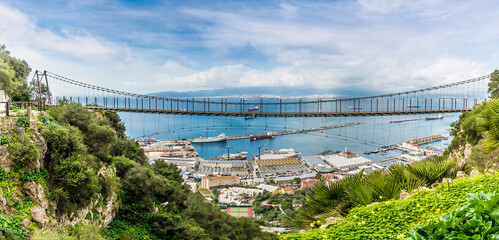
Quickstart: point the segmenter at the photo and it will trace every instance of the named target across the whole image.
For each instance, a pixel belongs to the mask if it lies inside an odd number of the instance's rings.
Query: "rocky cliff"
[[[2,199],[0,203],[1,214],[7,218],[22,222],[21,228],[29,232],[37,228],[55,227],[75,224],[81,221],[94,223],[100,226],[107,226],[113,219],[119,206],[118,194],[116,188],[104,197],[101,193],[86,206],[70,211],[60,209],[57,199],[53,193],[59,191],[51,185],[51,175],[46,171],[45,157],[47,150],[47,144],[41,133],[42,129],[47,128],[43,120],[49,116],[38,117],[36,113],[34,117],[30,120],[25,117],[0,117],[0,124],[1,134],[0,159],[0,195]],[[115,170],[104,165],[98,172],[99,177],[105,181],[116,178]]]

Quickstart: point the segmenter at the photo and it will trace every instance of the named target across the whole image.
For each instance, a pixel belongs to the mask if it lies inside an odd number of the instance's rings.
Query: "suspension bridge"
[[[212,136],[224,132],[230,137],[281,132],[296,132],[300,135],[279,136],[277,140],[246,141],[242,140],[231,141],[229,145],[249,152],[254,151],[263,142],[270,148],[284,148],[292,146],[300,146],[304,152],[318,152],[324,148],[339,149],[346,146],[355,151],[362,152],[408,140],[444,133],[460,112],[470,111],[475,106],[488,98],[488,75],[441,85],[381,95],[358,97],[316,98],[299,97],[291,98],[249,98],[201,97],[177,98],[133,93],[117,90],[112,85],[108,88],[76,80],[46,71],[36,71],[33,78],[38,85],[36,100],[43,104],[56,105],[62,103],[78,103],[90,109],[117,111],[126,126],[128,136],[137,139],[148,139],[154,137],[161,139],[191,139],[201,136]],[[196,149],[207,156],[219,155],[216,145],[197,145]],[[350,126],[329,129],[328,126],[342,126],[355,122],[363,123]],[[442,114],[444,119],[436,121],[426,121],[434,118],[436,114]],[[307,129],[319,129],[311,132],[303,131]],[[226,143],[221,143],[219,147],[227,147]]]
[[[490,75],[475,78],[437,86],[394,93],[372,96],[345,98],[318,98],[314,99],[304,98],[280,99],[272,98],[237,99],[231,98],[172,98],[132,93],[90,84],[46,71],[36,71],[34,77],[38,81],[39,98],[44,99],[54,106],[62,101],[81,104],[90,109],[115,111],[120,112],[134,112],[183,115],[222,116],[263,117],[324,117],[357,116],[402,115],[465,112],[470,110],[480,102],[487,99],[487,85]],[[47,89],[44,95],[40,89]]]

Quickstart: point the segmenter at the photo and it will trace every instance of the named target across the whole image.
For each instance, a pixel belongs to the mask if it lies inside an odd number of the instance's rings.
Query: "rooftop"
[[[211,181],[214,180],[225,180],[236,179],[239,177],[237,176],[223,176],[217,175],[219,176],[211,177],[203,177],[203,179],[207,179]]]
[[[324,157],[326,161],[334,167],[337,168],[344,168],[368,164],[372,163],[372,161],[364,157],[356,155],[355,157],[345,157],[344,155],[338,154],[334,154],[332,155],[328,155]]]

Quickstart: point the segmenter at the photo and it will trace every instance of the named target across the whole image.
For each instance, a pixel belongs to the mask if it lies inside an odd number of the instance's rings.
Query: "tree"
[[[491,98],[494,98],[499,96],[499,70],[496,69],[491,75],[490,81],[488,84],[488,92],[491,93]]]
[[[26,61],[14,58],[15,57],[10,56],[10,52],[6,50],[5,45],[0,45],[0,88],[3,89],[10,98],[15,101],[28,100],[31,98],[31,90],[28,85],[27,78],[31,70]]]

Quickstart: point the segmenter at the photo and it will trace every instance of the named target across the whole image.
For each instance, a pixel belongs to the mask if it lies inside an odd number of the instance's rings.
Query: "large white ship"
[[[200,138],[196,138],[191,140],[192,143],[203,143],[216,142],[227,141],[227,138],[224,133],[221,133],[221,134],[215,137],[204,137],[200,136]]]
[[[298,157],[300,153],[301,152],[297,152],[292,148],[288,148],[290,149],[282,149],[278,151],[266,150],[262,152],[261,152],[260,156],[256,155],[254,156],[255,160],[274,159],[294,158]]]

